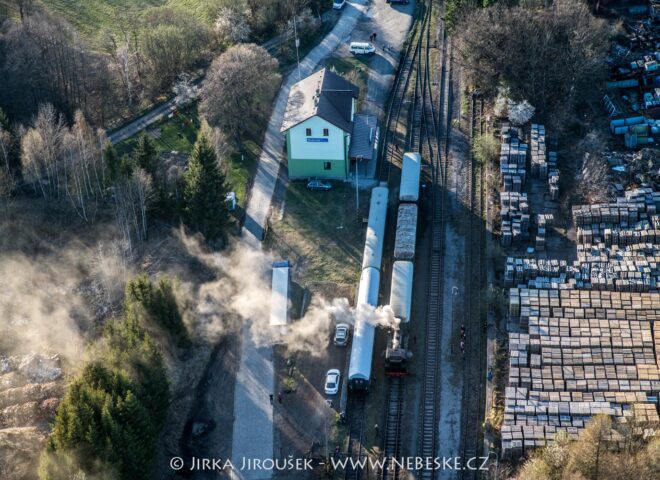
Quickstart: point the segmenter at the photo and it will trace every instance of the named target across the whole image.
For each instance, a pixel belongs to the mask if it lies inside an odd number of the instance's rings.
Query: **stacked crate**
[[[505,407],[502,431],[502,453],[504,458],[515,458],[549,442],[561,431],[576,438],[592,416],[599,414],[612,415],[617,421],[629,421],[633,417],[638,421],[658,422],[658,395],[660,385],[660,294],[577,290],[554,290],[511,288],[509,310],[511,319],[519,326],[518,332],[509,334],[509,379],[505,394]]]
[[[603,243],[596,246],[586,245],[579,245],[577,259],[572,264],[552,259],[540,259],[507,257],[504,269],[504,283],[505,287],[520,286],[541,289],[573,289],[645,292],[660,292],[660,244],[641,244],[625,247],[605,247]]]
[[[546,245],[546,240],[547,228],[553,225],[554,219],[554,214],[537,214],[537,234],[535,240],[535,246],[536,250],[544,250]]]
[[[531,157],[531,175],[538,178],[545,179],[548,175],[548,165],[546,153],[545,130],[544,125],[532,124],[531,127],[530,137]]]
[[[522,240],[529,239],[529,227],[530,219],[528,202],[526,193],[510,192],[500,192],[500,210],[502,221],[502,237],[501,241],[503,246],[509,246]]]
[[[502,178],[504,192],[514,192],[521,193],[524,187],[526,175],[526,161],[528,146],[520,140],[518,131],[506,124],[502,128],[501,140],[500,165],[500,171]]]
[[[557,201],[559,197],[559,170],[555,168],[550,170],[548,174],[548,185],[550,196],[553,201]]]

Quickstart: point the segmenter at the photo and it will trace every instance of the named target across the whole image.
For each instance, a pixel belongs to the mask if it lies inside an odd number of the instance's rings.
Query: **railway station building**
[[[347,180],[358,165],[375,159],[378,145],[378,133],[377,118],[373,115],[356,113],[356,103],[359,93],[359,88],[330,70],[323,68],[293,85],[290,92],[281,130],[286,136],[289,179],[321,178],[326,179]]]

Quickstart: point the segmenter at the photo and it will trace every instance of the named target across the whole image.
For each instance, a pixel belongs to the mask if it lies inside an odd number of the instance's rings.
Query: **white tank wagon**
[[[390,376],[403,376],[407,374],[407,364],[412,354],[407,349],[411,316],[413,278],[414,268],[412,261],[395,261],[393,265],[390,298],[390,307],[394,316],[399,320],[398,328],[392,328],[388,340],[385,356],[385,375]]]
[[[384,236],[387,212],[388,196],[389,190],[385,187],[376,187],[372,189],[369,213],[362,268],[372,267],[380,270],[381,266]]]
[[[422,159],[419,153],[408,152],[404,154],[403,158],[401,174],[399,197],[399,202],[417,202],[419,198],[419,194],[421,170]]]
[[[365,309],[376,308],[378,300],[380,273],[375,267],[367,267],[362,272],[358,289],[356,315],[350,358],[348,378],[348,385],[351,390],[367,390],[370,384],[375,332],[375,326],[365,319]]]
[[[415,250],[417,231],[418,208],[416,204],[404,203],[399,206],[398,210],[396,230],[394,250],[394,258],[397,260],[413,260],[415,255]]]
[[[408,323],[411,318],[411,314],[413,279],[414,267],[412,262],[408,261],[395,261],[393,265],[391,286],[390,299],[390,306],[395,317],[399,319],[402,323]]]

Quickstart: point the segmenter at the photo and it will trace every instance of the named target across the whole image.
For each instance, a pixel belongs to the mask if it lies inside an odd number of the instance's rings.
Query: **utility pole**
[[[300,42],[298,37],[297,34],[297,28],[296,15],[294,15],[294,32],[296,51],[297,60],[297,64],[299,80],[301,80],[301,72],[299,54],[299,46]]]
[[[359,221],[359,197],[358,176],[358,161],[356,158],[355,165],[355,175],[356,195],[356,215]]]

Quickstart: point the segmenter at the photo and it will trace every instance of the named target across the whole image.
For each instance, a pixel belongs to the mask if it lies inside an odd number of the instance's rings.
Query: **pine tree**
[[[214,150],[204,135],[200,135],[194,147],[188,170],[184,175],[183,210],[185,224],[194,230],[202,233],[208,242],[213,242],[224,236],[225,229],[229,221],[229,214],[226,199],[226,195],[228,191],[225,181],[225,176],[221,170]]]
[[[157,154],[156,149],[151,139],[146,134],[142,134],[139,138],[137,146],[134,155],[135,164],[150,174],[153,179],[155,176],[157,165]]]

